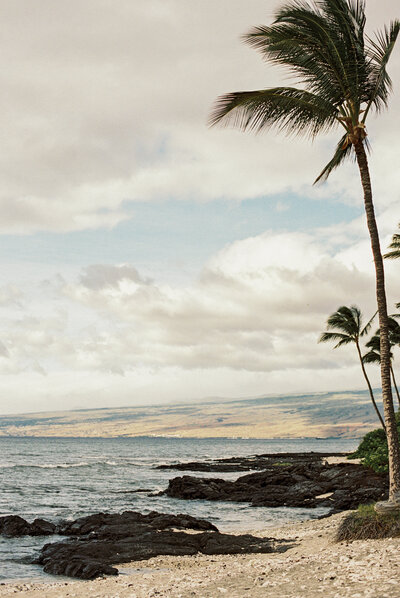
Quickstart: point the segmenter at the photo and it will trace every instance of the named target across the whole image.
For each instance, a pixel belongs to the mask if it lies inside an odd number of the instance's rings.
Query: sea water
[[[185,513],[211,521],[222,531],[255,530],[291,521],[319,517],[326,509],[281,508],[251,507],[248,503],[214,502],[199,500],[188,501],[161,496],[148,496],[165,489],[170,478],[184,474],[178,471],[156,469],[157,465],[268,453],[318,451],[329,452],[347,452],[356,448],[359,439],[275,439],[271,440],[216,438],[195,439],[155,437],[115,438],[58,438],[0,437],[0,516],[17,514],[30,521],[38,517],[51,521],[69,520],[99,512],[115,513],[131,510],[147,513],[153,510],[169,513]],[[46,542],[55,541],[54,537],[28,537],[8,539],[0,537],[0,581],[28,578],[55,579],[30,562]],[[248,472],[210,473],[195,472],[196,476],[235,479]]]

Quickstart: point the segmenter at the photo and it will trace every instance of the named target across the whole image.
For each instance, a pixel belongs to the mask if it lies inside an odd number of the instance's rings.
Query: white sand
[[[118,577],[88,581],[76,581],[41,584],[24,582],[0,585],[0,597],[15,595],[30,598],[180,598],[242,598],[246,597],[259,598],[312,598],[316,597],[331,598],[400,598],[400,538],[380,540],[359,541],[348,544],[331,542],[341,518],[346,514],[342,513],[326,519],[286,525],[280,528],[268,529],[258,535],[290,540],[292,547],[285,553],[233,556],[157,557],[145,562],[123,565],[119,570],[127,572]]]

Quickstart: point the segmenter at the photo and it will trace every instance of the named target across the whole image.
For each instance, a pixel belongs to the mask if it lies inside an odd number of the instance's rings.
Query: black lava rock
[[[271,465],[263,471],[239,477],[236,481],[213,478],[202,478],[187,475],[171,479],[165,494],[171,497],[185,499],[221,500],[239,502],[248,502],[254,506],[275,507],[313,507],[321,506],[330,508],[332,512],[355,508],[360,504],[386,499],[388,491],[388,482],[386,474],[378,474],[363,466],[350,463],[343,463],[332,465],[311,461],[312,462],[286,463]]]

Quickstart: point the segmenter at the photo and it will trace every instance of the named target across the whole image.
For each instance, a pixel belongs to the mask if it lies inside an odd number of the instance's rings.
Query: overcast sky
[[[62,3],[51,0],[3,0],[0,114],[2,142],[0,146],[1,322],[0,337],[1,413],[87,407],[130,405],[217,396],[232,397],[362,388],[363,383],[353,348],[335,351],[316,342],[327,318],[339,305],[356,303],[368,319],[375,310],[373,269],[358,173],[353,162],[343,167],[324,185],[315,189],[311,184],[331,156],[339,133],[322,137],[312,144],[269,133],[257,136],[227,129],[208,129],[207,119],[214,100],[220,93],[289,83],[284,73],[263,63],[258,54],[239,40],[253,25],[268,24],[280,0],[71,0]],[[400,185],[400,45],[392,56],[390,70],[395,87],[389,111],[369,121],[368,132],[373,150],[370,159],[377,213],[384,248],[398,225]],[[367,0],[370,31],[399,16],[396,0]],[[387,277],[390,312],[400,297],[400,261],[388,264]],[[371,366],[371,378],[379,384],[378,369]]]

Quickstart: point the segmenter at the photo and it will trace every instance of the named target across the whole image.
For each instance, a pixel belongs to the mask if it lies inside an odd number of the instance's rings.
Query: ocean
[[[326,509],[278,508],[252,507],[248,505],[227,502],[185,501],[164,496],[148,496],[148,492],[134,492],[143,488],[152,493],[165,489],[170,478],[184,474],[173,470],[156,470],[156,465],[164,464],[269,453],[315,451],[331,452],[350,451],[357,447],[359,439],[261,439],[213,438],[198,439],[155,437],[115,438],[58,438],[0,437],[0,516],[16,514],[30,521],[38,517],[52,521],[69,520],[98,512],[119,512],[131,510],[147,513],[153,510],[172,513],[185,513],[211,521],[222,531],[255,530],[292,521],[316,517],[324,513]],[[0,582],[22,579],[54,580],[53,576],[43,573],[40,567],[29,563],[42,545],[57,538],[53,537],[0,538]],[[197,476],[235,479],[247,472],[219,473],[193,473]]]

